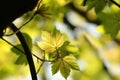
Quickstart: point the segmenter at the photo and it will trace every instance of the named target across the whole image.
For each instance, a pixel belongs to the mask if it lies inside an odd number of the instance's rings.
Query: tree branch
[[[110,0],[111,2],[120,8],[120,4],[119,4],[113,0]]]
[[[10,27],[13,31],[14,32],[18,31],[16,34],[22,45],[25,52],[26,57],[28,62],[31,74],[32,80],[38,80],[37,77],[37,76],[34,64],[31,51],[28,46],[21,32],[17,30],[19,29],[12,23],[10,26]]]

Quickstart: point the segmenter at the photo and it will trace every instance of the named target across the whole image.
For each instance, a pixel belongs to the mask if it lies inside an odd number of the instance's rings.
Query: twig
[[[26,53],[20,49],[5,39],[4,38],[0,38],[7,43],[12,46],[19,51],[24,54]],[[57,60],[57,59],[52,60],[48,60],[42,59],[36,55],[32,53],[32,55],[38,59],[38,60],[48,62],[53,62]]]
[[[49,62],[53,62],[57,60],[57,58],[53,60],[48,60],[39,58],[39,57],[34,54],[32,55],[41,61]]]
[[[25,54],[25,52],[20,49],[5,39],[3,38],[0,38],[7,43],[12,46],[16,49],[20,51],[21,53]]]
[[[43,62],[42,63],[41,65],[40,63],[39,69],[38,67],[37,74],[38,74],[45,61]]]
[[[6,36],[11,36],[17,33],[17,31],[18,33],[21,28],[22,28],[32,20],[35,16],[35,14],[33,14],[31,18],[21,26],[20,26],[16,32],[9,34],[3,35]]]
[[[37,75],[38,74],[45,61],[43,61],[40,65],[37,71]],[[45,50],[44,52],[44,60],[45,58]]]
[[[52,60],[45,60],[45,56],[44,55],[44,59],[39,58],[39,57],[32,53],[32,55],[38,59],[38,60],[42,61],[42,65],[41,63],[37,71],[37,75],[38,74],[40,70],[44,63],[45,62],[53,62],[57,60],[58,59]],[[20,49],[5,39],[4,38],[0,38],[7,43],[12,46],[16,49],[18,50],[25,55],[25,52]]]

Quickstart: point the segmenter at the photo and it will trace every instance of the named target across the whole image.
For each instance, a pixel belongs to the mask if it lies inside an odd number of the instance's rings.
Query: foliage
[[[67,56],[62,59],[61,58],[57,60],[57,61],[52,63],[52,74],[54,75],[55,74],[60,70],[61,73],[64,78],[67,78],[70,74],[70,69],[77,70],[79,71],[80,70],[76,61],[75,62],[75,58],[72,56]]]
[[[91,10],[94,6],[95,9],[95,12],[98,13],[102,11],[106,4],[105,0],[87,0],[86,4],[87,6],[87,10]]]
[[[42,35],[41,35],[43,40],[45,41],[43,42],[38,42],[38,46],[43,50],[50,52],[54,52],[57,48],[58,50],[60,46],[61,47],[65,41],[65,39],[63,35],[59,32],[52,34],[48,32],[44,31],[42,31]]]
[[[43,64],[46,62],[50,63],[51,67],[51,71],[52,75],[53,75],[57,74],[60,70],[61,75],[66,79],[68,79],[70,75],[74,80],[107,80],[111,78],[112,80],[111,76],[112,76],[114,80],[119,80],[119,74],[118,76],[111,74],[109,70],[104,61],[108,59],[108,63],[115,63],[113,64],[119,63],[119,44],[117,44],[120,40],[119,35],[120,17],[119,0],[51,0],[53,1],[47,0],[41,0],[40,4],[36,7],[34,11],[26,15],[28,16],[23,16],[22,19],[21,24],[16,24],[24,27],[21,30],[27,33],[21,33],[23,34],[27,44],[29,47],[32,53],[31,55],[33,56],[35,62],[36,70],[38,69],[39,74],[42,76],[42,80],[47,80],[46,74],[49,74],[46,68],[47,66]],[[9,40],[14,40],[10,42],[16,43],[15,44],[11,49],[12,52],[7,52],[11,54],[13,51],[16,55],[13,54],[14,58],[15,59],[11,59],[8,55],[8,57],[4,57],[4,60],[0,60],[0,64],[6,63],[10,60],[16,64],[19,65],[27,65],[28,63],[21,44],[13,36],[12,38],[6,37],[5,38]],[[98,33],[93,33],[97,35],[97,37],[95,37],[91,32],[97,31],[96,30],[96,28],[91,30],[90,25],[86,27],[86,23],[91,23],[91,22],[98,25],[97,29],[102,27],[102,28],[107,34],[112,35],[110,36],[109,36],[105,34],[106,33],[102,34],[99,33],[100,36],[98,38]],[[9,72],[9,75],[15,73],[15,72],[12,68],[12,70],[7,67],[4,71],[3,66],[0,67],[1,74],[3,75],[2,72],[6,74],[5,72]],[[77,17],[78,18],[72,17],[73,13],[70,12],[74,12],[76,14],[78,14]],[[3,46],[1,42],[1,50],[2,48],[4,52],[8,49],[3,49],[2,46]],[[17,67],[13,63],[11,68]],[[26,17],[31,19],[26,22]],[[105,55],[105,56],[101,58],[101,55]],[[72,36],[72,39],[68,36]],[[112,36],[113,40],[111,40],[111,36]],[[27,23],[23,25],[24,22],[25,23],[25,22]],[[10,32],[6,30],[6,32],[8,32],[9,33]],[[76,70],[77,71],[72,71],[72,70]],[[81,19],[81,21],[78,20]],[[113,42],[115,43],[110,43]],[[112,51],[111,49],[112,46]],[[18,72],[20,71],[15,71]],[[69,74],[72,73],[71,75]]]
[[[55,30],[54,34],[50,33],[46,31],[43,31],[41,37],[42,35],[42,39],[45,41],[38,42],[38,46],[43,50],[49,54],[47,55],[52,54],[52,55],[50,56],[55,58],[55,61],[52,62],[52,73],[54,74],[58,72],[60,70],[61,73],[64,78],[67,78],[68,77],[70,73],[70,69],[76,70],[80,70],[79,69],[77,62],[75,61],[75,57],[67,55],[64,57],[63,58],[64,52],[67,52],[66,54],[70,54],[68,53],[67,49],[63,51],[62,47],[63,49],[64,48],[68,46],[70,44],[66,44],[65,37],[60,32],[56,31]],[[54,53],[54,54],[51,53],[55,52]],[[60,49],[61,46],[62,48]]]
[[[120,27],[120,19],[119,21],[120,15],[119,16],[120,12],[120,11],[115,12],[115,11],[110,10],[109,12],[103,12],[99,14],[99,17],[102,22],[104,26],[104,28],[106,32],[106,33],[111,34],[112,37],[115,37],[118,33],[120,29],[119,25]]]

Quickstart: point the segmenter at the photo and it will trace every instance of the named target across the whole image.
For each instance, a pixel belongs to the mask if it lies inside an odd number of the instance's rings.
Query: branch
[[[22,45],[25,52],[26,57],[28,61],[29,66],[31,74],[32,80],[38,80],[37,77],[37,76],[34,64],[31,51],[28,46],[21,32],[17,30],[19,29],[12,23],[10,26],[10,27],[13,31],[14,32],[18,31],[16,34]]]
[[[120,8],[120,4],[119,4],[113,0],[110,0],[111,2]]]
[[[25,55],[25,52],[14,45],[5,39],[4,38],[0,38],[7,43],[12,46],[19,51]],[[57,60],[57,58],[56,58],[53,60],[49,60],[43,59],[32,53],[33,56],[39,60],[43,62],[45,61],[46,62],[53,62]]]

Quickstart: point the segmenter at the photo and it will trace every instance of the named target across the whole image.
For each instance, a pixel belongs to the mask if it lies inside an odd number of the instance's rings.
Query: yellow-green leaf
[[[70,75],[70,69],[68,65],[68,64],[63,61],[61,61],[60,67],[60,71],[63,77],[66,78]]]
[[[65,41],[64,36],[59,32],[58,32],[54,35],[53,35],[50,33],[46,31],[43,31],[42,33],[42,37],[43,41],[39,42],[38,41],[38,46],[42,49],[48,52],[53,52],[57,49],[61,47]]]
[[[60,63],[61,62],[60,59],[57,61],[52,63],[52,73],[53,75],[57,73],[59,71]]]
[[[68,45],[66,48],[66,50],[72,53],[75,53],[79,51],[78,47],[77,47],[73,45]]]
[[[55,62],[52,63],[52,74],[54,75],[55,74],[60,70],[61,75],[65,78],[67,78],[69,76],[70,72],[70,68],[66,62],[64,62],[61,58],[59,59]]]
[[[118,33],[120,29],[120,11],[115,12],[111,10],[109,11],[111,12],[106,12],[108,13],[104,12],[100,13],[98,16],[99,18],[102,22],[104,26],[105,32],[109,34],[114,38],[115,38]]]
[[[39,42],[37,43],[39,47],[43,50],[48,51],[46,52],[51,52],[55,51],[55,50],[54,46],[49,43],[45,42]]]
[[[63,58],[64,62],[66,62],[69,66],[70,68],[74,70],[78,70],[79,71],[80,70],[79,66],[75,60],[76,60],[74,56],[67,56]]]

